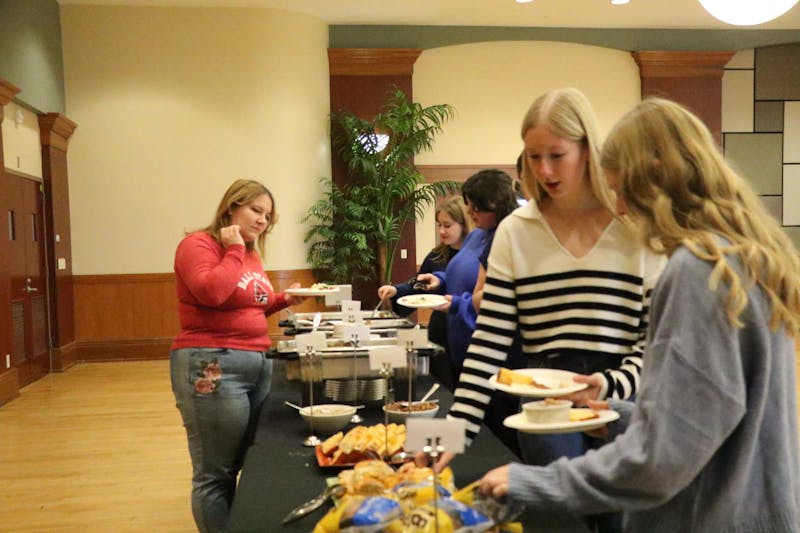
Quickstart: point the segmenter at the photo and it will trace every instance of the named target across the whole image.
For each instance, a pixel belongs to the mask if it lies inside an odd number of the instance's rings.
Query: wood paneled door
[[[8,303],[12,321],[12,342],[10,360],[0,362],[4,369],[9,362],[19,373],[19,386],[24,386],[41,377],[49,371],[48,316],[47,286],[45,275],[44,209],[42,186],[40,182],[11,174],[6,171],[3,184],[8,231],[7,237],[9,257],[10,293]]]

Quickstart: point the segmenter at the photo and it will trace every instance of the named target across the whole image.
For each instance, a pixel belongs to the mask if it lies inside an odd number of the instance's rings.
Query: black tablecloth
[[[262,411],[254,443],[247,453],[229,518],[228,531],[232,533],[247,532],[310,532],[315,524],[329,509],[328,505],[293,523],[284,526],[281,522],[284,516],[299,505],[320,493],[326,486],[326,478],[336,476],[339,470],[318,467],[312,448],[302,446],[302,442],[309,434],[309,428],[294,409],[283,405],[284,401],[299,402],[303,390],[299,383],[287,382],[282,361],[278,360],[274,364],[272,391]],[[451,463],[457,487],[461,487],[479,478],[488,470],[515,460],[515,456],[489,431],[484,429],[464,454],[456,457]],[[559,527],[573,521],[559,518],[553,526],[542,529],[531,524],[543,524],[542,517],[534,517],[527,513],[522,518],[526,531],[548,531],[565,530]],[[382,402],[373,402],[359,412],[366,419],[362,424],[371,425],[383,421]],[[439,416],[444,416],[452,403],[452,395],[442,388],[435,396],[440,400]],[[423,376],[416,379],[415,390],[426,391],[435,378]]]

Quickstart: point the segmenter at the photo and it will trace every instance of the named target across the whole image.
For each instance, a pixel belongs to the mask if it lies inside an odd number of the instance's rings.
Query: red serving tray
[[[318,466],[325,468],[336,468],[340,469],[351,468],[355,466],[358,462],[331,464],[331,458],[325,455],[322,451],[321,445],[317,445],[315,448],[315,454]],[[413,460],[413,456],[405,460],[399,461],[385,461],[389,464],[398,466]]]

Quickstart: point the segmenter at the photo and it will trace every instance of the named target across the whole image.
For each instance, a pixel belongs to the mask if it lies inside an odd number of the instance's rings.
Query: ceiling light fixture
[[[530,3],[534,1],[532,0],[516,0],[516,3],[520,3],[521,4],[526,3]]]
[[[614,5],[625,5],[630,3],[630,0],[611,0],[611,4]]]
[[[797,4],[799,0],[698,0],[704,9],[715,18],[726,23],[739,26],[749,26],[761,24],[774,19],[784,14]]]

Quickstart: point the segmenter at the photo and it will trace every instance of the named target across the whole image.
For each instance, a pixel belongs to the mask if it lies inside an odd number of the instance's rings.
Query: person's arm
[[[227,300],[235,292],[243,267],[245,255],[245,246],[241,244],[232,244],[226,247],[220,260],[218,244],[210,239],[206,239],[199,236],[189,236],[180,243],[176,252],[174,268],[176,273],[181,279],[192,295],[202,305],[210,307],[218,307]]]
[[[486,408],[491,398],[493,390],[488,381],[506,361],[518,324],[518,316],[510,242],[510,237],[507,229],[499,228],[491,251],[481,307],[455,394],[455,400],[448,416],[466,419],[467,443],[471,443],[480,430]]]
[[[273,300],[264,313],[268,316],[286,308],[291,305],[296,305],[306,298],[302,297],[291,296],[284,292],[276,292]],[[295,283],[290,286],[290,288],[299,288],[301,283]]]
[[[649,317],[652,294],[666,263],[666,258],[662,255],[657,255],[649,251],[644,251],[645,272],[643,278],[643,291],[642,314],[638,328],[638,339],[631,354],[623,358],[619,367],[615,368],[610,368],[596,374],[603,379],[598,382],[602,384],[597,399],[627,399],[636,394],[639,384],[643,361],[650,318]]]
[[[583,514],[622,510],[633,511],[646,509],[666,502],[690,485],[741,422],[746,413],[747,385],[743,367],[743,354],[737,336],[739,332],[729,324],[718,295],[707,288],[710,268],[697,268],[698,259],[684,272],[680,270],[660,287],[654,301],[655,334],[647,350],[648,364],[629,427],[613,441],[595,452],[570,460],[562,458],[545,467],[511,464],[508,475],[509,495],[535,508],[558,508]]]
[[[482,264],[479,270],[477,281],[472,295],[472,304],[476,312],[479,312],[484,290],[485,282],[487,273],[485,269]]]

